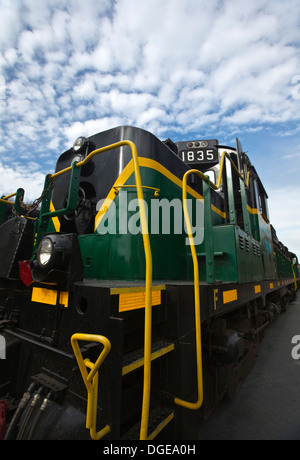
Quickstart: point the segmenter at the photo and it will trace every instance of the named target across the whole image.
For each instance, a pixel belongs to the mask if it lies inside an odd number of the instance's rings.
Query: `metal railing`
[[[191,250],[193,264],[194,278],[195,322],[196,350],[196,362],[197,384],[197,398],[196,402],[189,402],[176,397],[174,403],[191,410],[199,410],[203,403],[203,379],[202,356],[201,323],[200,300],[199,271],[199,266],[190,219],[187,206],[187,179],[192,174],[199,176],[203,182],[204,216],[205,236],[209,241],[206,256],[207,262],[206,267],[212,271],[214,262],[213,241],[212,228],[211,219],[206,219],[211,210],[210,187],[216,190],[220,190],[225,161],[225,157],[229,160],[240,179],[244,182],[243,177],[226,151],[221,154],[220,167],[217,184],[210,181],[208,176],[198,170],[193,169],[186,172],[183,177],[183,183],[182,200],[184,216]],[[248,173],[246,186],[249,184],[249,175]],[[214,281],[212,275],[208,281]]]
[[[111,347],[110,341],[105,336],[87,334],[77,333],[71,336],[71,343],[79,368],[88,393],[86,424],[86,428],[90,430],[90,435],[93,440],[99,440],[111,431],[110,426],[106,425],[103,429],[97,432],[96,428],[97,418],[98,385],[98,380],[99,376],[98,372],[100,368],[110,351]],[[83,360],[82,354],[77,341],[85,341],[101,343],[104,347],[95,363],[93,363],[88,359]],[[86,371],[89,367],[90,372]]]
[[[75,170],[82,167],[86,164],[95,156],[108,151],[125,146],[129,146],[131,150],[134,166],[134,171],[139,207],[141,225],[146,264],[145,287],[145,326],[144,349],[144,372],[143,395],[141,420],[140,437],[141,440],[146,440],[148,436],[149,413],[150,403],[151,381],[151,342],[152,320],[152,255],[148,227],[140,170],[137,150],[135,145],[132,141],[124,140],[93,151],[83,160],[52,175],[46,177],[45,188],[49,186],[49,183],[58,177],[71,171],[72,176],[78,187],[79,185],[78,175]],[[72,212],[76,209],[75,201],[71,195],[76,195],[72,189],[73,184],[71,179],[70,183],[68,203],[65,209],[52,212],[49,212],[50,202],[50,194],[46,199],[45,210],[42,206],[40,219],[44,228],[43,219],[47,220],[52,217],[66,213]],[[159,189],[154,189],[156,193]]]

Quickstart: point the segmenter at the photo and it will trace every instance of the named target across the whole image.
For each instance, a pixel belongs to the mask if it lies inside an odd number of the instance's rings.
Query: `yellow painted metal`
[[[121,293],[119,296],[119,312],[130,311],[143,308],[145,307],[145,291],[141,292],[133,293]],[[161,305],[161,290],[157,290],[152,292],[152,306]]]
[[[255,285],[254,288],[255,294],[261,293],[261,285]]]
[[[205,181],[209,181],[210,185],[214,190],[218,190],[221,186],[223,170],[224,169],[225,157],[227,157],[231,163],[237,175],[244,181],[243,176],[242,176],[234,163],[227,152],[223,151],[221,156],[220,163],[220,167],[219,172],[218,179],[216,184],[210,181],[206,175],[200,171],[196,170],[191,170],[186,173],[187,174],[194,174],[198,175],[201,179]],[[185,187],[187,187],[186,185],[185,183]]]
[[[144,365],[144,358],[142,358],[130,364],[123,367],[122,370],[122,374],[123,376],[128,374],[139,368]],[[159,350],[151,354],[151,361],[161,357],[175,349],[175,345],[174,344],[170,344],[170,345]]]
[[[225,151],[223,152],[222,153],[220,163],[220,168],[217,182],[215,185],[214,183],[210,181],[211,186],[214,190],[218,190],[221,186],[222,177],[224,166],[225,161],[225,157],[227,157],[231,163],[237,175],[243,180],[244,180],[243,176],[242,176],[234,163],[227,152]],[[198,171],[199,175],[203,180],[208,181],[207,176],[206,176],[202,173]],[[249,177],[247,177],[247,180],[246,185],[248,185]]]
[[[234,301],[238,299],[237,289],[233,289],[233,290],[224,291],[223,294],[223,304],[229,303]]]
[[[123,184],[125,185],[121,185],[113,186],[114,190],[115,188],[115,193],[117,194],[121,188],[136,188],[136,186],[134,185],[127,185]],[[160,189],[154,187],[146,186],[142,186],[143,189],[149,190],[153,190],[154,192],[154,196],[157,197],[159,196]]]
[[[52,290],[50,289],[33,287],[32,292],[31,301],[34,302],[46,304],[51,305],[57,305],[57,301],[58,299],[60,305],[62,305],[66,308],[68,307],[69,297],[69,292],[65,291],[58,292],[57,290]],[[58,298],[58,293],[59,295],[59,299]]]
[[[3,203],[8,204],[14,206],[14,202],[9,201],[5,199],[0,199],[0,202]]]
[[[13,193],[2,198],[4,200],[8,200],[8,199],[16,196],[16,193],[17,192]]]
[[[96,432],[97,412],[98,386],[98,372],[105,359],[110,351],[111,347],[110,341],[106,337],[99,335],[76,333],[71,338],[71,343],[79,368],[88,393],[87,409],[86,428],[90,430],[90,435],[93,440],[98,440],[104,437],[108,433],[110,432],[110,428],[107,424],[101,431]],[[101,343],[104,347],[95,364],[88,359],[83,360],[82,354],[77,341],[85,341]],[[86,371],[89,367],[90,372]]]
[[[156,428],[149,436],[147,440],[151,440],[155,439],[162,430],[173,420],[175,414],[173,411],[168,417],[159,424]]]
[[[124,287],[110,288],[110,294],[113,295],[123,294],[130,293],[138,293],[145,292],[145,286],[131,286],[127,287]],[[161,291],[166,290],[166,285],[155,285],[155,283],[152,287],[152,291]]]
[[[183,208],[186,225],[192,256],[194,272],[194,287],[195,309],[195,323],[196,345],[196,357],[197,379],[197,388],[198,394],[197,401],[193,403],[186,401],[176,397],[174,400],[175,404],[179,405],[188,409],[197,410],[202,406],[203,400],[203,379],[202,356],[201,329],[200,300],[199,275],[199,267],[190,220],[187,207],[187,179],[190,174],[198,174],[203,180],[208,181],[207,177],[197,170],[191,170],[186,172],[183,178],[183,195],[182,193]]]
[[[293,265],[292,264],[292,269],[294,281],[294,285],[295,291],[296,292],[298,288],[297,284],[297,280]]]
[[[31,301],[34,302],[42,303],[50,305],[56,305],[57,303],[57,298],[58,292],[57,290],[53,290],[42,288],[33,287]]]

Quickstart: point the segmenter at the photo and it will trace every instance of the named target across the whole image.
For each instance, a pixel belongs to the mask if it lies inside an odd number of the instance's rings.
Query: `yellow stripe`
[[[60,222],[58,217],[56,216],[57,217],[52,217],[52,221],[55,228],[56,232],[59,232],[60,230]],[[50,212],[54,212],[55,210],[52,200],[51,199],[50,206]]]
[[[231,302],[232,302],[238,299],[237,291],[235,288],[234,290],[224,291],[223,294],[223,303],[225,304]]]
[[[173,411],[167,418],[160,423],[152,433],[148,436],[147,440],[151,440],[155,439],[158,434],[167,426],[174,417],[175,413]]]
[[[143,166],[148,167],[155,170],[159,172],[165,176],[170,180],[181,188],[183,187],[183,183],[180,179],[159,163],[154,160],[148,158],[140,157],[139,165]],[[195,197],[197,199],[203,200],[203,197],[193,189],[191,187],[187,186],[187,192],[191,195]],[[227,214],[223,212],[217,208],[213,205],[211,205],[211,209],[225,219]]]
[[[255,208],[251,208],[248,204],[247,206],[247,211],[248,209],[249,213],[258,215],[258,216],[263,222],[267,227],[270,231],[270,226],[269,221],[267,221],[265,217],[258,211],[259,210]]]
[[[118,187],[124,185],[125,183],[134,171],[134,164],[133,159],[131,159],[117,179],[101,207],[96,216],[95,221],[95,232],[108,209],[111,203],[115,198],[116,197],[115,188],[113,187]]]
[[[255,287],[254,285],[255,294],[262,292],[261,291],[261,286],[260,285],[256,285]]]
[[[56,305],[57,303],[58,291],[42,288],[33,287],[31,301],[50,305]],[[59,295],[59,303],[65,307],[68,307],[69,296],[69,292],[60,292]]]
[[[145,286],[138,286],[134,287],[129,287],[111,288],[110,290],[110,294],[113,295],[129,293],[132,293],[145,292]],[[157,290],[161,291],[162,290],[166,290],[166,286],[164,285],[153,285],[152,287],[152,291],[157,291]]]
[[[58,292],[53,290],[50,290],[42,288],[38,288],[34,287],[32,291],[32,296],[31,300],[34,302],[45,303],[45,304],[56,305],[57,301],[57,296]]]
[[[252,214],[258,214],[258,210],[255,208],[251,208],[248,204],[247,206],[247,210]]]
[[[119,312],[131,311],[138,309],[145,308],[145,289],[143,292],[123,293],[119,295]],[[152,290],[152,306],[161,304],[161,290]]]
[[[60,295],[59,304],[64,306],[66,308],[68,307],[69,297],[69,292],[60,292]]]
[[[134,171],[134,167],[133,160],[131,160],[124,169],[114,184],[106,199],[97,214],[95,220],[95,232],[108,209],[111,203],[115,198],[116,194],[115,189],[123,186]],[[156,161],[148,158],[143,157],[139,157],[139,165],[142,167],[147,167],[155,170],[160,173],[166,177],[175,184],[182,189],[183,185],[182,181],[177,176],[172,173],[166,168]],[[188,193],[197,199],[203,200],[203,197],[188,185],[187,189]],[[226,217],[226,213],[220,210],[213,205],[211,205],[212,211],[216,213],[225,219]]]
[[[143,366],[144,364],[144,358],[141,358],[134,362],[127,365],[122,368],[122,376],[126,375],[131,372]],[[155,352],[151,354],[151,361],[152,361],[174,350],[176,345],[172,344]]]

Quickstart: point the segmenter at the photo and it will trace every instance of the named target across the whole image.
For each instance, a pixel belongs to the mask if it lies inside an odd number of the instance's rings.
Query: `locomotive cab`
[[[29,215],[23,207],[24,189],[17,190],[14,203],[7,195],[0,202],[0,333],[6,346],[6,358],[0,378],[0,398],[5,404],[6,439],[87,439],[89,432],[91,439],[193,439],[197,434],[198,415],[205,419],[224,395],[233,397],[254,363],[264,329],[287,305],[297,290],[300,281],[298,259],[278,239],[269,221],[266,193],[256,171],[243,151],[239,140],[233,148],[220,145],[217,140],[161,141],[149,132],[133,127],[122,126],[88,137],[79,137],[71,148],[59,155],[54,174],[46,175],[39,216]],[[8,206],[14,214],[5,214]]]

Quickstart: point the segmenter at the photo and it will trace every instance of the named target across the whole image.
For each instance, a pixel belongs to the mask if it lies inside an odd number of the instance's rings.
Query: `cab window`
[[[266,221],[269,222],[269,220],[268,201],[267,203],[268,198],[264,189],[261,183],[257,178],[255,181],[255,192],[256,196],[257,208],[258,210]]]

